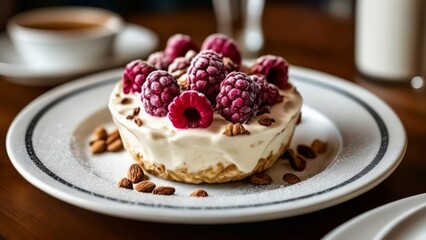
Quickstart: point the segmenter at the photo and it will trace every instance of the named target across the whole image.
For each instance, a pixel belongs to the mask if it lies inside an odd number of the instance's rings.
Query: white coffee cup
[[[39,69],[48,68],[73,68],[83,66],[99,60],[111,54],[115,38],[124,26],[124,22],[121,17],[117,14],[107,10],[89,7],[53,7],[33,10],[19,14],[11,18],[7,25],[7,31],[18,53],[28,66]]]

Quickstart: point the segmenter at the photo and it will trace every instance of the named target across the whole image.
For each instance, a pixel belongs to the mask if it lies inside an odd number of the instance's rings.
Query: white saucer
[[[356,217],[344,223],[323,237],[323,240],[365,239],[425,239],[426,233],[426,228],[420,228],[416,225],[426,222],[426,217],[424,209],[424,205],[426,202],[426,194],[420,194],[386,204],[371,210]],[[423,238],[414,238],[419,236],[423,236]],[[397,234],[393,232],[397,230]]]
[[[405,132],[400,121],[393,111],[381,100],[361,87],[330,75],[291,65],[290,78],[304,98],[301,123],[297,126],[292,142],[292,148],[302,143],[308,144],[317,137],[328,143],[327,151],[308,163],[304,172],[293,172],[287,161],[278,161],[268,172],[274,179],[273,184],[266,186],[253,185],[245,181],[222,184],[206,184],[196,185],[173,182],[149,176],[159,186],[170,185],[176,188],[174,196],[160,196],[122,189],[116,186],[118,180],[127,174],[127,169],[133,161],[128,152],[108,153],[93,156],[90,152],[89,145],[93,129],[101,124],[112,129],[113,124],[107,105],[109,96],[122,74],[122,69],[108,71],[65,84],[49,91],[32,102],[15,118],[7,134],[6,145],[8,154],[17,171],[32,184],[56,198],[89,210],[121,217],[143,220],[174,223],[191,223],[200,224],[248,222],[274,219],[298,215],[325,208],[345,201],[373,188],[393,172],[400,162],[405,152],[406,146]],[[301,177],[302,182],[289,186],[282,180],[283,173],[292,172]],[[195,188],[204,188],[210,196],[201,199],[188,197]]]
[[[135,59],[145,58],[156,49],[159,41],[157,36],[153,31],[141,26],[133,24],[127,24],[123,30],[118,36],[111,56],[89,65],[87,65],[83,68],[67,68],[65,65],[64,68],[40,69],[34,69],[24,63],[20,58],[9,38],[6,33],[0,34],[0,75],[7,77],[9,81],[24,85],[41,86],[54,85],[74,78],[85,74],[123,65]]]

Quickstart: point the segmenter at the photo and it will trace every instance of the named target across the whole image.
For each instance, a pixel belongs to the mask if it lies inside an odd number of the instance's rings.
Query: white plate
[[[350,199],[372,188],[385,179],[397,166],[405,153],[406,145],[405,132],[397,116],[385,103],[367,91],[353,84],[327,74],[293,66],[290,73],[292,81],[304,97],[304,105],[302,109],[302,122],[297,126],[291,147],[301,143],[308,144],[317,137],[329,143],[327,152],[308,162],[306,170],[297,173],[304,181],[287,187],[281,178],[285,172],[293,172],[286,161],[281,160],[269,171],[275,182],[269,186],[255,186],[246,181],[224,184],[214,184],[192,185],[151,178],[158,185],[173,185],[176,189],[175,196],[159,196],[118,188],[116,184],[120,178],[124,177],[132,161],[127,152],[91,155],[88,146],[93,129],[98,125],[113,126],[106,102],[114,85],[120,78],[123,70],[113,70],[68,83],[50,91],[33,101],[16,117],[7,134],[7,151],[14,166],[28,181],[49,194],[69,203],[98,212],[128,218],[162,222],[203,224],[208,223],[231,223],[267,220],[297,215],[325,208]],[[206,198],[187,197],[195,188],[204,188],[210,195]]]
[[[159,41],[157,35],[147,28],[133,24],[127,24],[120,34],[117,37],[114,47],[113,52],[111,56],[87,65],[83,68],[70,68],[66,66],[62,68],[42,69],[35,69],[25,64],[16,51],[7,34],[5,33],[0,34],[0,75],[6,76],[11,81],[19,84],[36,86],[47,85],[54,85],[88,73],[102,70],[123,65],[132,60],[141,58],[142,59],[146,58],[150,53],[156,49]]]
[[[325,240],[364,239],[425,239],[426,235],[426,229],[424,224],[426,221],[425,205],[426,201],[426,194],[418,194],[420,195],[413,196],[389,203],[371,210],[352,219],[338,227],[322,238]]]

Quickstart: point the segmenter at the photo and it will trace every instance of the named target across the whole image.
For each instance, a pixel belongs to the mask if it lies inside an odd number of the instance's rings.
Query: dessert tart
[[[144,170],[160,178],[189,183],[217,183],[239,180],[270,168],[284,152],[290,143],[300,116],[302,98],[296,88],[288,80],[288,63],[281,57],[269,55],[259,57],[252,66],[245,68],[241,66],[238,48],[232,39],[222,34],[214,34],[208,37],[199,49],[189,36],[178,34],[170,38],[164,51],[155,53],[156,57],[150,59],[158,62],[138,60],[133,61],[126,66],[122,80],[117,83],[110,96],[108,105],[114,122],[120,133],[125,148]]]

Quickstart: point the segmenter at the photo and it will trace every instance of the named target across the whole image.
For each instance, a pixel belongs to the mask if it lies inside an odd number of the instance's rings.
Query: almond
[[[123,149],[123,144],[121,139],[119,138],[120,139],[115,139],[114,141],[107,145],[107,151],[112,152],[117,152]]]
[[[283,179],[286,183],[291,184],[295,184],[300,182],[301,181],[299,177],[294,174],[290,173],[287,173],[283,175]]]
[[[103,127],[97,127],[97,129],[96,127],[94,131],[95,139],[98,140],[104,140],[106,139],[108,135],[106,129]]]
[[[175,192],[175,188],[170,186],[162,186],[155,188],[152,193],[158,195],[173,195]]]
[[[273,180],[272,179],[268,174],[264,173],[255,173],[255,174],[250,176],[250,181],[255,184],[260,185],[267,185],[271,184]]]
[[[97,140],[93,142],[90,147],[91,148],[91,152],[94,154],[98,154],[104,152],[106,148],[106,144],[104,140]]]
[[[138,183],[142,181],[144,177],[144,173],[142,169],[139,165],[140,164],[132,164],[129,169],[128,172],[128,177],[132,183]]]
[[[297,152],[304,157],[310,159],[315,158],[316,156],[315,152],[308,146],[303,144],[299,144],[297,147]]]
[[[208,193],[205,190],[201,189],[197,189],[193,191],[190,195],[192,197],[208,197]]]
[[[127,178],[122,178],[118,183],[117,185],[121,188],[132,189],[133,189],[133,186],[131,181]]]
[[[120,137],[120,135],[118,129],[114,129],[108,136],[106,140],[106,144],[108,145],[117,139],[121,138]]]
[[[296,171],[303,171],[305,169],[306,165],[306,160],[305,160],[301,157],[297,155],[289,158],[289,161],[292,168]]]
[[[316,139],[311,143],[311,146],[312,150],[316,153],[323,153],[325,152],[327,148],[327,143],[325,142],[320,141],[322,140]]]
[[[134,120],[135,124],[139,126],[142,126],[143,123],[141,119],[137,117],[135,117]]]
[[[144,180],[146,181],[144,181],[140,182],[134,186],[134,189],[139,192],[143,192],[148,193],[152,192],[155,188],[156,186],[153,182]]]

